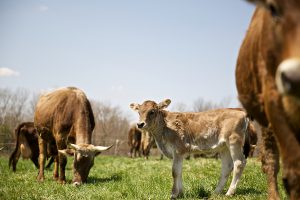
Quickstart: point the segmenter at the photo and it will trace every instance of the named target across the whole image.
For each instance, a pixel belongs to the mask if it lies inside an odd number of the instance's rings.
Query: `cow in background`
[[[16,143],[15,148],[11,155],[10,154],[9,163],[9,168],[10,166],[15,173],[16,169],[16,166],[20,156],[24,159],[31,159],[34,164],[38,169],[39,167],[38,158],[39,154],[38,137],[38,135],[35,128],[34,127],[34,123],[32,122],[23,122],[16,127],[15,131]],[[49,155],[56,155],[57,153],[55,146],[55,144],[52,144],[52,149],[50,145],[47,146],[47,160],[50,156],[50,160],[47,165],[46,168],[50,167],[54,160],[52,156]]]
[[[65,172],[67,161],[66,155],[74,156],[73,167],[73,185],[79,185],[86,182],[90,170],[94,163],[94,158],[103,151],[107,150],[111,147],[95,146],[91,144],[92,132],[95,125],[93,112],[89,101],[83,91],[74,87],[68,87],[56,90],[40,96],[36,106],[34,118],[34,124],[39,135],[39,147],[40,151],[39,160],[39,173],[37,179],[39,181],[44,181],[44,169],[46,154],[46,149],[47,143],[55,142],[58,152],[59,152],[54,161],[54,170],[53,177],[61,183],[66,183]]]
[[[197,113],[193,112],[171,112],[164,110],[172,101],[167,99],[157,104],[156,102],[148,100],[141,104],[133,103],[129,105],[133,110],[139,113],[140,120],[137,124],[138,128],[151,132],[160,150],[169,158],[173,159],[172,173],[173,179],[173,186],[171,196],[172,199],[176,198],[183,193],[182,180],[182,163],[185,156],[191,153],[206,153],[216,152],[220,153],[222,164],[222,170],[220,179],[215,191],[217,193],[221,193],[232,170],[233,170],[233,176],[232,181],[226,195],[232,195],[234,194],[246,163],[244,152],[247,156],[249,152],[242,151],[246,140],[247,129],[249,124],[249,120],[244,111],[229,109],[222,109]]]
[[[254,122],[250,122],[249,125],[248,130],[248,134],[250,146],[249,157],[253,157],[255,150],[256,149],[258,140],[257,131],[255,127]]]
[[[263,170],[267,175],[268,181],[268,199],[280,199],[278,191],[277,180],[277,176],[279,169],[279,151],[281,157],[283,169],[283,181],[286,190],[291,199],[300,199],[300,90],[300,0],[247,0],[250,2],[256,3],[257,5],[246,35],[239,52],[236,69],[236,84],[240,101],[250,116],[260,123],[262,130],[263,149],[264,155],[262,160]]]
[[[132,125],[131,125],[129,130],[128,133],[128,144],[130,148],[130,150],[129,154],[131,158],[136,157],[137,157],[137,153],[140,158],[141,154],[141,151],[140,151],[142,135],[142,131],[141,130],[137,128],[135,124],[134,124]]]
[[[142,132],[141,146],[143,155],[147,160],[149,158],[151,149],[153,148],[157,148],[157,145],[156,145],[154,137],[147,131],[143,130],[141,130]],[[163,158],[163,154],[161,153],[160,159],[162,160]]]
[[[142,132],[141,147],[143,155],[147,160],[148,158],[149,157],[151,148],[154,146],[155,142],[154,138],[152,136],[148,131],[142,130]]]

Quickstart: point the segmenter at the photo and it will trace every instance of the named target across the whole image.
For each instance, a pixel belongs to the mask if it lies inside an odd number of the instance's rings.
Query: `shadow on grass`
[[[260,195],[264,192],[258,190],[254,188],[237,188],[236,192],[235,193],[235,194],[240,195],[245,195],[249,194],[254,195]]]
[[[202,186],[199,187],[195,188],[194,188],[192,192],[189,192],[184,194],[184,198],[194,198],[199,199],[197,198],[204,199],[209,199],[209,198],[211,195],[210,191],[204,190],[206,189]]]
[[[212,193],[211,192],[206,190],[203,186],[199,186],[201,187],[194,188],[193,191],[191,191],[187,193],[185,193],[184,197],[187,198],[193,198],[206,199],[210,199],[212,195]],[[263,192],[254,188],[238,188],[235,193],[235,195],[261,195]],[[226,189],[219,195],[224,195],[225,197]]]
[[[87,184],[101,183],[114,182],[118,182],[122,180],[122,176],[119,174],[114,174],[109,177],[102,178],[96,177],[89,177],[88,183]]]

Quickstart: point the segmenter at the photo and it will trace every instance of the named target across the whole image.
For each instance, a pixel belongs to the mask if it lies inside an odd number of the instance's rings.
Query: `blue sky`
[[[37,92],[65,86],[75,86],[84,90],[88,97],[95,100],[109,102],[115,106],[119,106],[125,112],[131,113],[128,105],[133,102],[141,102],[147,99],[159,101],[165,98],[171,98],[173,106],[180,102],[191,106],[195,100],[201,97],[208,101],[219,102],[226,98],[231,98],[231,106],[238,106],[234,72],[239,48],[248,26],[254,7],[243,0],[150,0],[91,0],[87,1],[79,0],[68,1],[64,0],[0,0],[0,87],[13,88],[21,87]]]

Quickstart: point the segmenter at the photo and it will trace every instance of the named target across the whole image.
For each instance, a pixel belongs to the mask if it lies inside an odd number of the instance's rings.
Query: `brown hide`
[[[130,155],[131,159],[133,156],[136,157],[138,152],[138,156],[141,156],[140,150],[142,134],[142,131],[136,127],[135,123],[134,125],[131,126],[128,132],[128,144],[130,148]]]
[[[19,158],[21,155],[23,159],[31,159],[34,164],[38,169],[39,165],[38,160],[39,152],[38,139],[38,135],[33,122],[24,122],[20,124],[19,124],[15,130],[16,144],[15,148],[11,155],[10,154],[9,163],[9,167],[13,166],[12,167],[13,171],[16,171],[16,166]],[[52,151],[50,145],[49,144],[47,152],[47,159],[51,155],[55,154],[55,147],[52,146]],[[50,167],[53,161],[52,156],[51,159],[46,167]]]
[[[44,180],[44,148],[46,143],[55,141],[57,145],[57,149],[61,150],[58,157],[59,173],[56,164],[53,175],[60,183],[65,183],[65,168],[67,161],[64,151],[67,147],[67,143],[77,143],[76,150],[74,157],[73,170],[73,183],[77,185],[87,181],[88,173],[94,162],[94,158],[97,153],[92,151],[91,138],[93,129],[95,125],[94,118],[90,103],[84,93],[78,89],[73,87],[69,87],[56,90],[40,97],[35,110],[34,122],[40,136],[39,140],[40,152],[40,170],[37,178],[39,182]],[[72,151],[68,151],[69,154]]]
[[[271,1],[259,0],[255,0],[258,4],[253,16],[248,30],[246,36],[240,49],[236,71],[236,83],[240,101],[249,114],[262,125],[262,134],[264,146],[263,167],[268,177],[269,199],[279,199],[277,184],[277,176],[279,163],[277,146],[274,139],[276,139],[282,159],[283,169],[283,178],[285,187],[291,199],[300,199],[300,133],[300,83],[300,1],[296,0],[275,0]]]

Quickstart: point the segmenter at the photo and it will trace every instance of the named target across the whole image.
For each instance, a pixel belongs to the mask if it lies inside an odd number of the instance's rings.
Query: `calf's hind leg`
[[[214,192],[218,194],[221,193],[226,183],[231,172],[233,168],[233,162],[230,153],[231,152],[227,149],[222,152],[220,152],[221,164],[222,162],[221,176],[218,184]]]
[[[226,194],[228,196],[232,195],[234,194],[238,183],[242,174],[244,168],[246,164],[246,160],[243,154],[242,150],[242,146],[237,143],[230,145],[230,152],[233,162],[233,177],[229,188]]]

